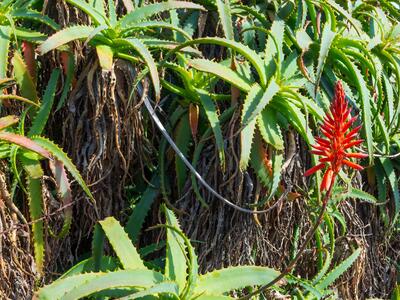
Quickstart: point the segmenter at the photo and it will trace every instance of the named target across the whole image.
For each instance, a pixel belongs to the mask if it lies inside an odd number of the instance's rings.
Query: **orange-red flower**
[[[362,126],[361,125],[351,129],[352,125],[356,121],[357,117],[351,117],[351,109],[345,99],[345,94],[341,82],[337,81],[335,88],[335,95],[330,107],[330,113],[326,114],[323,124],[321,126],[321,132],[327,138],[315,137],[317,144],[312,146],[314,148],[311,153],[321,156],[318,164],[305,172],[305,176],[309,176],[327,166],[321,185],[321,191],[330,189],[333,185],[336,177],[343,165],[359,170],[363,170],[363,167],[349,160],[349,158],[355,158],[360,159],[368,156],[367,154],[359,153],[348,153],[347,150],[362,143],[363,139],[356,139],[358,133]]]

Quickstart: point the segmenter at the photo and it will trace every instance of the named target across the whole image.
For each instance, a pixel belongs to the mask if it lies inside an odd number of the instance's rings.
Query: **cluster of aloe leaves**
[[[110,217],[98,223],[94,230],[92,248],[92,256],[74,266],[60,278],[37,292],[38,299],[79,299],[90,296],[99,299],[111,297],[121,299],[133,299],[158,295],[158,299],[193,299],[212,300],[235,299],[229,296],[229,292],[247,287],[256,286],[272,280],[280,274],[275,270],[267,267],[251,266],[241,266],[224,268],[199,275],[197,259],[194,248],[179,226],[178,220],[172,211],[163,206],[163,210],[165,217],[165,225],[159,225],[154,228],[165,228],[167,232],[165,245],[166,253],[162,260],[146,261],[142,259],[154,251],[160,245],[150,245],[139,250],[135,248],[130,237],[134,240],[138,237],[133,233],[137,230],[128,225],[125,230],[114,217]],[[353,263],[360,253],[360,248],[327,275],[327,266],[311,280],[302,280],[295,277],[287,276],[288,283],[298,283],[306,289],[305,296],[309,299],[320,298],[331,293],[327,287],[347,269]],[[105,236],[117,257],[105,256],[103,252]],[[143,197],[142,201],[150,200]]]
[[[43,158],[47,160],[55,180],[57,192],[63,206],[67,206],[64,211],[64,223],[60,232],[56,235],[60,238],[67,234],[70,227],[72,215],[72,208],[71,204],[72,198],[70,183],[66,171],[67,169],[70,173],[92,200],[94,199],[79,172],[69,158],[56,144],[42,136],[47,121],[52,108],[60,72],[57,68],[51,75],[50,80],[41,99],[36,95],[36,87],[27,67],[19,53],[15,52],[13,59],[14,78],[21,91],[25,91],[25,97],[12,95],[0,95],[1,100],[18,100],[26,105],[21,116],[10,115],[0,118],[0,159],[9,158],[10,168],[13,174],[13,198],[17,197],[16,191],[17,185],[26,196],[29,202],[30,219],[32,223],[32,229],[36,267],[39,274],[43,273],[45,245],[44,237],[43,204],[43,178],[45,174],[41,162]],[[13,78],[1,80],[5,84],[12,84]],[[26,118],[31,117],[31,124],[27,129]]]

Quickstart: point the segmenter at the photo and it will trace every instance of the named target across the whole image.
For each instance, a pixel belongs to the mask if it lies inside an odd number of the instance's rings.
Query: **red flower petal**
[[[323,163],[321,163],[307,170],[304,174],[305,177],[309,176],[313,174],[319,170],[322,170],[320,169],[324,168],[325,164]]]
[[[332,169],[329,168],[326,173],[325,173],[320,187],[321,191],[328,190],[330,187],[332,183],[333,173]]]
[[[359,170],[363,170],[363,167],[357,164],[347,160],[343,160],[342,162],[344,162],[342,163],[352,168]]]
[[[363,153],[346,153],[345,156],[349,158],[357,158],[359,159],[368,157],[370,155]]]
[[[348,143],[344,145],[344,149],[347,149],[360,144],[365,140],[359,139],[361,140],[356,140],[352,142]]]

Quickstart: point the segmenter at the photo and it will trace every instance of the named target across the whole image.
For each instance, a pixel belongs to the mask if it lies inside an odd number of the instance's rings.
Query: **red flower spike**
[[[352,158],[360,159],[369,156],[362,153],[348,153],[346,150],[362,143],[362,139],[356,139],[358,132],[361,128],[361,125],[351,129],[353,123],[357,120],[357,116],[351,117],[351,109],[345,99],[345,94],[341,82],[337,81],[335,88],[335,94],[330,107],[330,112],[325,115],[321,127],[321,131],[325,138],[315,137],[316,144],[312,146],[315,149],[310,152],[321,156],[318,164],[305,172],[304,176],[309,176],[322,169],[327,167],[320,187],[321,191],[328,190],[332,187],[339,172],[344,165],[357,170],[362,170],[363,167],[347,159]]]

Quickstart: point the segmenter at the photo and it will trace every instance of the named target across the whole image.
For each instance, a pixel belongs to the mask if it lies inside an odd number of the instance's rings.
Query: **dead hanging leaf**
[[[194,140],[196,140],[197,135],[198,131],[199,112],[199,106],[196,104],[190,103],[189,108],[189,121],[192,135]]]
[[[25,41],[22,42],[22,47],[24,59],[26,65],[29,73],[33,80],[36,81],[36,64],[34,47],[32,43]]]
[[[296,192],[289,192],[287,196],[287,198],[289,201],[293,201],[300,197],[302,195]]]
[[[372,188],[376,186],[376,178],[375,169],[373,168],[367,168],[366,171],[367,171],[367,175],[368,185]]]
[[[263,162],[265,167],[268,171],[269,176],[272,178],[273,171],[272,168],[272,162],[269,158],[269,156],[267,150],[263,145],[260,145],[260,151],[263,158]]]

